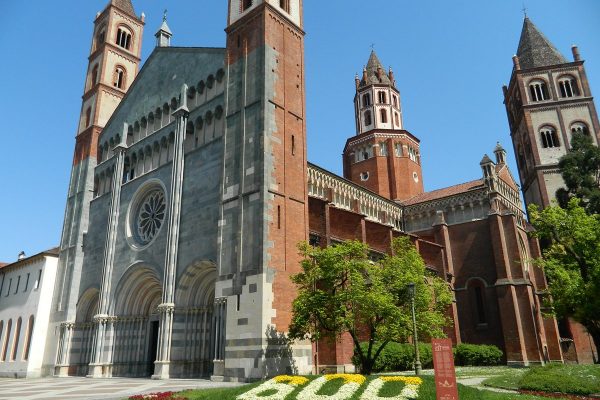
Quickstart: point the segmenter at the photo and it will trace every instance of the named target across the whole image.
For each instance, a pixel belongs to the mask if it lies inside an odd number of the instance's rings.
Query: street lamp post
[[[421,364],[419,351],[418,344],[417,327],[416,323],[415,302],[415,283],[412,282],[407,285],[409,295],[411,300],[411,304],[413,325],[413,339],[415,358],[415,363],[414,365],[415,369],[415,373],[417,376],[421,374],[421,369],[422,365]]]

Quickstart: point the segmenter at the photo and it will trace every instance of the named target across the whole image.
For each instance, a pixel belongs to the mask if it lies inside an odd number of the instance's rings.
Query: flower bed
[[[419,390],[422,380],[416,377],[392,376],[378,377],[369,381],[362,375],[354,374],[327,374],[319,377],[311,381],[307,378],[298,376],[278,376],[237,396],[236,400],[286,400],[295,391],[295,400],[347,400],[352,398],[365,386],[359,400],[376,400],[380,399],[397,400],[404,400],[417,399]],[[381,397],[382,390],[386,384],[403,384],[401,389],[396,396]]]
[[[170,391],[168,392],[160,392],[152,393],[144,395],[138,395],[130,396],[127,400],[187,400],[183,397],[177,397],[175,392]]]

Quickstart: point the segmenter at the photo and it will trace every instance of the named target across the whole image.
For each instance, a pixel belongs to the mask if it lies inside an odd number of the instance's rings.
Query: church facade
[[[431,192],[424,192],[418,137],[404,129],[400,96],[392,69],[386,71],[373,51],[361,77],[355,77],[356,134],[347,140],[343,155],[343,178],[306,161],[303,5],[301,0],[229,0],[226,48],[183,48],[170,46],[172,34],[165,20],[156,35],[156,48],[139,72],[144,16],[137,16],[130,0],[111,0],[104,11],[97,15],[70,182],[50,324],[56,333],[48,337],[44,365],[47,374],[92,376],[211,377],[216,380],[251,380],[282,373],[312,373],[316,365],[339,371],[351,371],[352,344],[343,336],[335,343],[288,342],[285,336],[290,320],[295,288],[289,277],[300,270],[297,243],[305,240],[318,247],[354,238],[368,244],[375,259],[389,252],[392,237],[409,234],[432,272],[446,279],[457,297],[449,312],[454,324],[446,332],[456,342],[495,344],[504,350],[508,364],[526,365],[564,361],[556,320],[542,316],[540,296],[546,287],[544,274],[529,262],[541,253],[537,241],[530,238],[518,186],[506,163],[506,151],[497,144],[494,161],[486,155],[477,169],[481,179]]]

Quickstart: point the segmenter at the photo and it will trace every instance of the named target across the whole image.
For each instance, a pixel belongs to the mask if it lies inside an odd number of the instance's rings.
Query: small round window
[[[131,224],[131,231],[137,243],[142,246],[145,246],[152,242],[157,235],[164,224],[166,212],[166,201],[164,192],[162,187],[156,187],[144,193],[143,193],[133,211],[134,212],[130,220]]]
[[[413,172],[413,180],[417,183],[419,182],[419,178],[417,172]]]
[[[367,181],[369,178],[369,172],[362,172],[360,175],[360,179],[363,181]]]

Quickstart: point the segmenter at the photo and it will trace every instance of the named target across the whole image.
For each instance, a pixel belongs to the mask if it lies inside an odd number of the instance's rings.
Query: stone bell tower
[[[533,204],[546,207],[554,200],[557,189],[565,186],[558,169],[559,159],[566,154],[570,146],[572,134],[579,131],[591,136],[596,146],[600,141],[600,124],[582,59],[577,45],[572,47],[572,61],[568,61],[554,46],[530,19],[525,17],[517,53],[513,58],[513,68],[509,85],[504,87],[504,99],[522,187],[526,205]]]
[[[255,379],[283,372],[310,372],[311,348],[309,342],[288,347],[282,340],[291,320],[291,306],[296,294],[290,276],[300,271],[297,243],[308,239],[306,134],[305,117],[304,42],[301,0],[230,0],[227,33],[227,60],[228,78],[226,111],[227,125],[225,136],[223,190],[221,207],[219,277],[216,287],[216,301],[222,305],[216,308],[217,320],[227,321],[218,329],[222,344],[214,365],[214,379]],[[225,354],[239,354],[237,358],[227,358]]]
[[[138,72],[139,68],[144,20],[144,16],[137,17],[130,0],[110,0],[105,9],[98,13],[95,20],[88,69],[86,75],[81,112],[77,131],[75,149],[60,248],[59,263],[51,317],[51,324],[68,323],[74,320],[83,258],[82,245],[88,226],[89,206],[93,196],[94,178],[93,171],[97,164],[98,139],[102,130],[125,95]],[[58,375],[68,373],[60,367],[65,360],[58,360],[55,371]],[[53,356],[47,356],[44,362],[47,367],[54,364]],[[55,348],[57,343],[49,343],[48,348]],[[49,340],[56,341],[54,336],[49,335]]]

